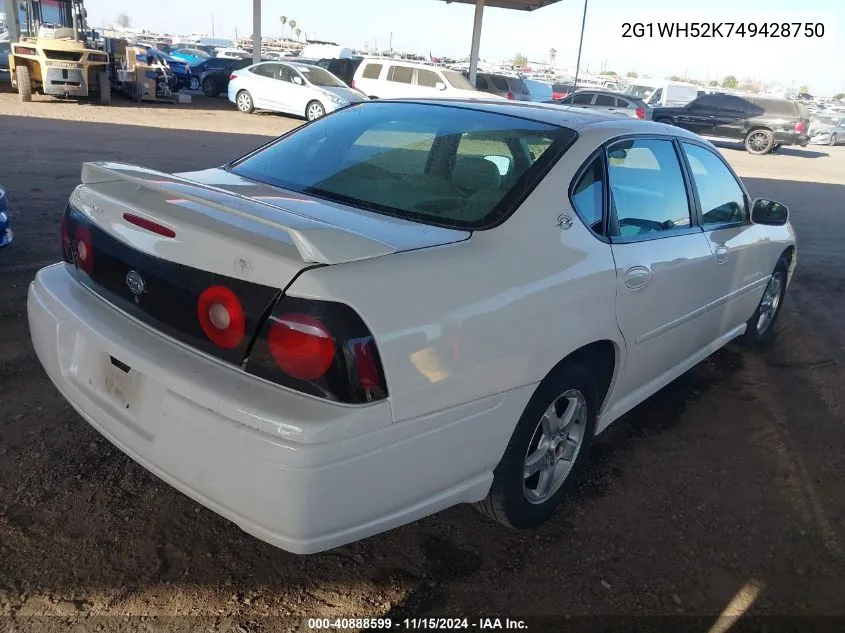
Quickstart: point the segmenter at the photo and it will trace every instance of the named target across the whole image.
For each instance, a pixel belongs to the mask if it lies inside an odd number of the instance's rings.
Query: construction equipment
[[[109,105],[111,98],[111,90],[107,70],[109,62],[108,55],[87,44],[86,12],[82,0],[5,0],[11,53],[9,59],[12,85],[17,88],[22,101],[31,101],[33,92],[62,97],[95,98],[103,105]]]

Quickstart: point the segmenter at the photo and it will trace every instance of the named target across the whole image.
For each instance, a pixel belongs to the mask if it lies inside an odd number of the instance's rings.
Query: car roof
[[[395,65],[400,65],[417,68],[441,70],[449,70],[443,67],[425,63],[405,60],[399,60],[387,58],[371,57],[363,57],[361,66],[364,63],[375,63]]]
[[[520,117],[551,125],[556,125],[577,130],[588,127],[595,128],[607,127],[617,129],[624,129],[623,133],[658,134],[701,140],[696,134],[675,126],[606,113],[600,110],[587,109],[535,102],[529,102],[477,99],[449,99],[400,99],[378,100],[372,103],[413,103],[439,105]]]

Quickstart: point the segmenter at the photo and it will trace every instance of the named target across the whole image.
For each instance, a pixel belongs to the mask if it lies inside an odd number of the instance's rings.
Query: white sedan
[[[34,348],[50,379],[86,420],[126,454],[182,492],[267,542],[298,554],[322,551],[402,525],[456,504],[472,503],[501,523],[527,529],[550,518],[588,455],[595,434],[732,339],[755,343],[769,340],[797,259],[787,208],[771,200],[753,200],[713,145],[679,128],[550,106],[448,101],[373,101],[343,109],[217,169],[172,175],[124,164],[86,163],[61,224],[64,261],[39,271],[28,292],[28,316]]]
[[[297,63],[264,62],[231,73],[228,89],[228,98],[241,112],[249,114],[256,109],[262,109],[305,117],[309,122],[351,104],[369,100],[363,93],[349,87],[333,74],[319,66]]]

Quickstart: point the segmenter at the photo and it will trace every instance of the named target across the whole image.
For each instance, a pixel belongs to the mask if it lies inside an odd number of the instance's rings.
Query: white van
[[[353,78],[352,86],[371,98],[385,99],[398,98],[435,98],[504,99],[495,95],[476,90],[468,80],[459,72],[445,68],[419,63],[381,58],[365,58],[358,67]]]
[[[655,87],[652,93],[645,99],[645,103],[652,107],[677,107],[685,105],[697,98],[699,89],[697,85],[691,83],[672,81],[666,81]]]
[[[354,58],[352,50],[338,45],[318,44],[307,44],[302,50],[299,56],[306,59],[350,59]]]

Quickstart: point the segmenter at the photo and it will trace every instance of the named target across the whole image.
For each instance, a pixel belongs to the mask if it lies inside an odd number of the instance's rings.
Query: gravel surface
[[[115,449],[76,414],[45,377],[29,342],[25,303],[27,285],[39,266],[59,259],[59,218],[85,160],[120,160],[170,171],[199,169],[223,163],[301,122],[276,115],[245,116],[231,110],[225,99],[198,101],[190,106],[106,108],[58,102],[18,103],[16,95],[0,93],[0,179],[11,199],[16,240],[0,257],[0,614],[31,630],[66,630],[69,622],[119,630],[127,621],[106,616],[133,615],[135,631],[157,623],[173,630],[257,630],[270,623],[306,631],[300,617],[536,616],[701,615],[712,619],[736,601],[749,603],[752,615],[845,615],[845,482],[843,388],[845,289],[845,148],[809,148],[756,158],[725,144],[722,150],[754,192],[789,204],[799,236],[799,271],[785,307],[776,344],[764,352],[746,352],[730,345],[630,413],[596,441],[589,466],[563,509],[552,522],[535,533],[508,532],[464,505],[384,534],[319,555],[298,557],[266,545],[162,483]]]

